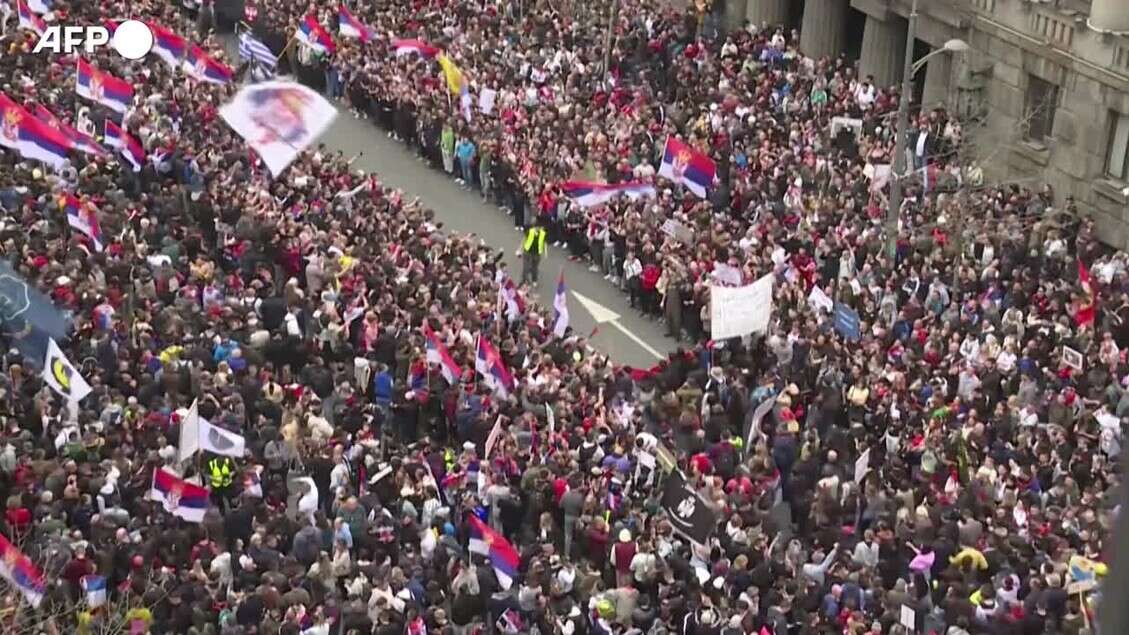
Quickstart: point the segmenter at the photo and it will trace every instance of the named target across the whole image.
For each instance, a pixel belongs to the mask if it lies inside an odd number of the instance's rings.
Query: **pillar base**
[[[748,0],[746,15],[748,22],[758,28],[766,25],[770,28],[782,25],[788,20],[788,0]]]

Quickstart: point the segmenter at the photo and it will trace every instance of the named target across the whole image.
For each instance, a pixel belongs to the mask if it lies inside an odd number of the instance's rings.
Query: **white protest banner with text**
[[[742,336],[756,332],[765,332],[769,324],[772,306],[773,275],[769,274],[750,285],[733,288],[714,286],[710,290],[711,326],[711,339],[718,340]]]

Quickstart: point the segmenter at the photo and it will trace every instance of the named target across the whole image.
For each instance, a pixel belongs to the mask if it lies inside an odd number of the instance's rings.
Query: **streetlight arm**
[[[911,77],[916,75],[927,62],[933,57],[939,54],[949,52],[944,47],[931,51],[931,52],[914,62],[911,68]]]

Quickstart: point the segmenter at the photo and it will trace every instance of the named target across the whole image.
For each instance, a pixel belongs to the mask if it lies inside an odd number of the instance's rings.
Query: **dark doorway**
[[[852,62],[856,62],[860,59],[862,45],[866,24],[866,14],[852,7],[848,9],[845,22],[846,34],[846,38],[844,48],[844,52],[847,58]]]
[[[805,6],[805,0],[794,0],[788,4],[787,27],[797,29],[801,28]]]
[[[913,78],[913,98],[911,103],[915,108],[919,108],[923,98],[926,79],[926,68],[922,68]],[[915,39],[913,46],[913,58],[915,61],[921,59],[930,53],[933,49],[929,44],[919,39]]]

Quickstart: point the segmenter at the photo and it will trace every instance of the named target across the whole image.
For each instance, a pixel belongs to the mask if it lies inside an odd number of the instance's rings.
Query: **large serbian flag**
[[[426,58],[434,58],[440,53],[440,49],[427,43],[417,39],[396,39],[391,41],[391,46],[396,56],[401,56],[414,54],[418,54]]]
[[[630,182],[611,185],[577,181],[568,181],[560,185],[562,192],[572,200],[583,207],[591,207],[605,203],[620,195],[626,196],[632,200],[654,197],[656,193],[655,187],[650,184],[639,182]]]
[[[426,322],[423,323],[422,330],[426,340],[426,356],[427,362],[437,364],[444,379],[452,386],[456,385],[462,374],[462,370],[452,357],[446,347]]]
[[[671,136],[667,140],[661,165],[658,174],[684,186],[700,198],[705,198],[707,190],[713,182],[716,174],[716,167],[713,161],[706,155],[686,144]]]
[[[132,102],[134,91],[132,86],[127,82],[97,69],[80,57],[77,64],[76,91],[80,96],[105,106],[117,112],[124,113]]]
[[[22,106],[16,103],[0,90],[0,146],[19,151],[19,132],[20,124],[23,118],[30,116]]]
[[[184,62],[183,69],[187,74],[197,80],[218,84],[228,84],[232,79],[235,73],[231,68],[213,58],[203,49],[196,45],[192,45]]]
[[[174,474],[164,469],[158,469],[154,471],[149,500],[162,503],[166,511],[187,521],[197,523],[202,522],[208,506],[209,494],[207,489],[179,478]]]
[[[497,394],[503,397],[507,396],[514,390],[515,384],[514,379],[497,350],[492,346],[486,337],[480,336],[478,342],[475,365],[477,371],[483,378],[486,384]]]
[[[296,39],[322,53],[333,53],[336,47],[331,36],[319,23],[315,15],[308,13],[300,23],[295,35]]]
[[[135,172],[140,171],[145,162],[146,157],[144,149],[140,142],[126,131],[108,118],[105,122],[105,141],[107,145],[118,149],[120,154],[132,167]]]
[[[0,534],[0,575],[20,591],[30,604],[34,607],[38,607],[41,602],[46,591],[45,579],[41,570],[33,564],[31,560],[5,537]]]
[[[152,52],[158,56],[174,69],[181,68],[188,45],[186,40],[173,31],[150,21],[148,25],[153,35],[154,41]]]
[[[46,31],[46,22],[30,8],[28,4],[22,0],[16,0],[18,23],[19,28],[31,30],[42,36]]]
[[[26,158],[41,161],[56,168],[60,167],[66,161],[68,152],[75,146],[72,140],[58,130],[31,116],[24,116],[19,124],[19,152]]]
[[[491,528],[475,515],[469,513],[468,517],[469,529],[469,552],[480,554],[488,559],[497,576],[499,584],[504,590],[508,590],[517,576],[520,565],[520,556],[516,549],[499,533]]]
[[[104,156],[106,152],[99,143],[91,137],[79,131],[60,119],[42,104],[37,104],[34,113],[35,117],[49,126],[59,130],[73,142],[75,148],[83,152],[99,156]]]
[[[373,31],[362,23],[352,15],[344,5],[340,5],[338,15],[338,23],[339,33],[345,37],[357,38],[367,44],[373,38]]]

